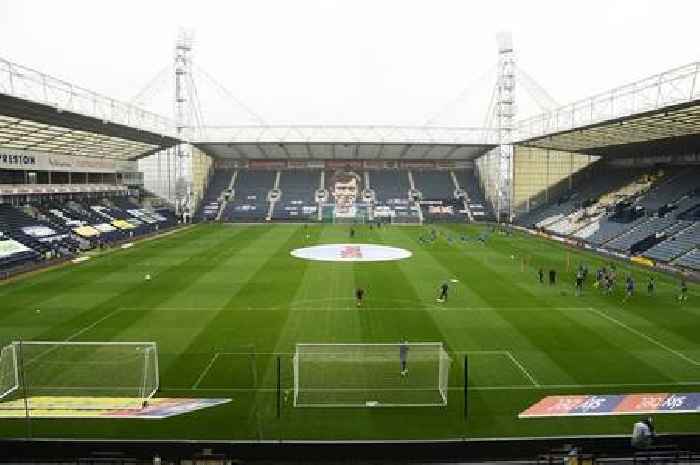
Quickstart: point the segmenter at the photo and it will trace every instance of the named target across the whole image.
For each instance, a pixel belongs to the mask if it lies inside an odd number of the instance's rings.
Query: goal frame
[[[415,407],[446,407],[448,402],[449,378],[449,369],[452,359],[442,342],[408,342],[409,347],[425,347],[430,346],[439,348],[438,369],[438,385],[436,389],[440,394],[442,402],[438,403],[378,403],[374,405],[355,403],[300,403],[298,398],[299,394],[300,375],[299,362],[300,348],[307,347],[390,347],[399,348],[402,343],[296,343],[293,358],[293,382],[294,386],[293,397],[293,406],[303,408],[342,408]]]
[[[158,346],[155,341],[55,341],[37,340],[23,341],[13,341],[1,348],[0,352],[11,348],[14,368],[14,386],[4,392],[0,392],[0,401],[21,389],[25,389],[22,371],[23,362],[23,348],[30,346],[44,346],[49,347],[47,352],[53,350],[50,346],[57,347],[65,346],[78,347],[85,347],[126,346],[147,348],[143,353],[144,361],[138,398],[143,406],[158,392],[160,386]],[[154,376],[154,388],[148,391],[148,380],[150,376]],[[154,373],[150,373],[148,359],[153,356],[153,369]],[[100,389],[96,387],[83,386],[87,389]],[[26,393],[22,396],[27,397]]]
[[[14,378],[14,382],[8,389],[3,392],[0,392],[0,401],[6,397],[11,395],[19,389],[20,385],[19,372],[19,368],[17,352],[17,348],[14,342],[0,348],[0,359],[5,351],[12,351],[11,355],[7,357],[11,357],[12,369],[12,378]]]

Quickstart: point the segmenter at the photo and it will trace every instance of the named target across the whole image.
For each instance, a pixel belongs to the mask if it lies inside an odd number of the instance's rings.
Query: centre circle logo
[[[292,250],[290,254],[297,258],[309,260],[320,261],[353,262],[365,262],[388,261],[405,259],[412,256],[412,252],[399,248],[387,246],[368,244],[326,244]]]

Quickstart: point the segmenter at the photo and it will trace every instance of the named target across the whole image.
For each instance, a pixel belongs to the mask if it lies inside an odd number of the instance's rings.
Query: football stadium
[[[547,100],[546,92],[516,65],[517,42],[506,32],[492,40],[495,74],[484,125],[349,125],[203,124],[195,50],[199,44],[181,31],[167,72],[153,81],[173,84],[172,115],[150,111],[135,101],[123,102],[52,76],[50,69],[0,58],[0,433],[1,463],[309,463],[489,462],[556,463],[694,463],[700,454],[700,61],[656,72],[633,82],[610,82],[610,90],[519,118],[516,90],[521,84]]]

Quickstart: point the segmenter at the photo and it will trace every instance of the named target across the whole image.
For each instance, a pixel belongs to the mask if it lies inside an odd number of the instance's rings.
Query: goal
[[[374,344],[297,344],[294,356],[294,407],[379,407],[420,406],[446,406],[448,399],[448,380],[451,360],[441,342],[407,343],[406,376],[401,375],[400,350],[402,343]]]
[[[0,349],[0,401],[0,409],[40,409],[91,410],[114,409],[141,409],[158,390],[159,383],[157,346],[155,342],[86,342],[16,341]]]

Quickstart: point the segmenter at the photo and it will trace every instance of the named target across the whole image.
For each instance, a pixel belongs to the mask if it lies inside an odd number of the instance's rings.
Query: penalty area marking
[[[509,359],[518,370],[529,380],[533,387],[538,387],[542,386],[519,360],[508,350],[459,350],[450,352],[454,354],[479,355],[502,355]],[[267,356],[278,356],[282,355],[291,356],[295,355],[295,352],[253,352],[218,352],[214,353],[210,360],[200,374],[196,381],[192,386],[191,390],[196,390],[207,375],[213,366],[220,357],[231,356],[256,355]]]
[[[205,377],[218,358],[220,354],[220,353],[216,352],[213,356],[210,361],[200,375],[194,384],[193,383],[192,389],[197,389],[197,388],[201,382]]]

